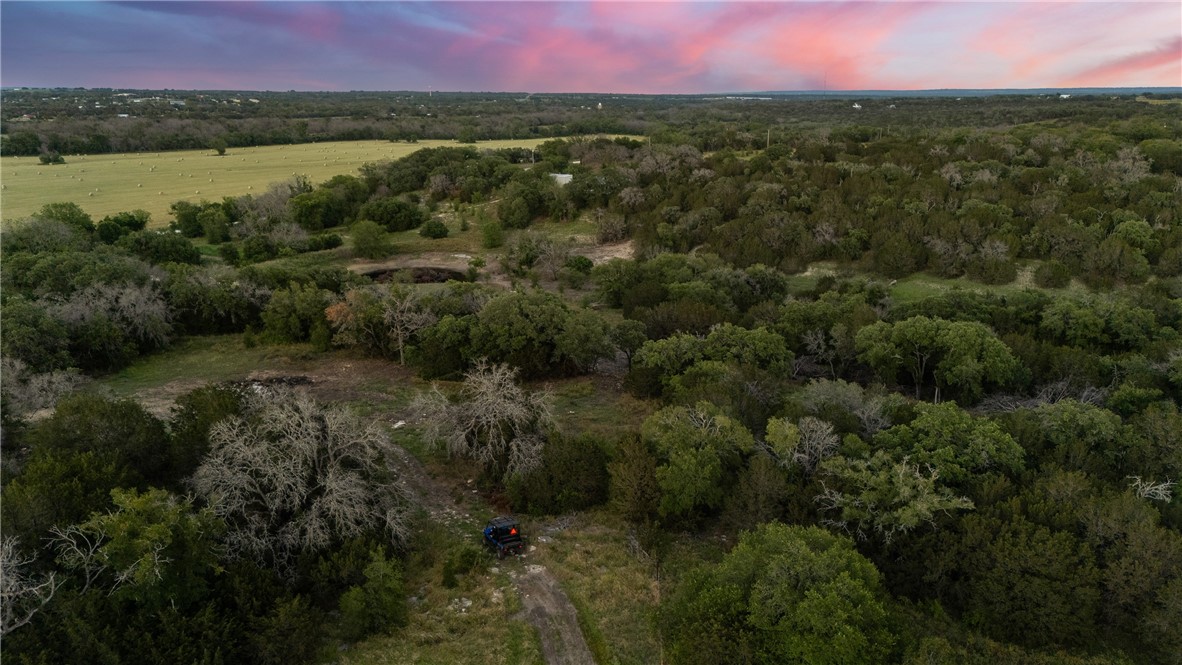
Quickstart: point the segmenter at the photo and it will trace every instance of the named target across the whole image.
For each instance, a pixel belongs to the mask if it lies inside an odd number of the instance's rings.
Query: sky
[[[365,2],[32,2],[1,0],[0,5],[0,86],[277,90],[413,90],[636,93],[714,93],[783,90],[885,90],[1182,86],[1182,1],[1015,0],[975,2],[961,0],[769,2],[657,0]]]

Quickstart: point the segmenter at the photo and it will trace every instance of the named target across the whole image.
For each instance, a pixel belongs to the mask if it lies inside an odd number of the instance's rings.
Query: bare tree
[[[50,601],[60,584],[56,580],[53,572],[44,578],[33,577],[26,571],[33,558],[22,558],[19,552],[17,539],[7,537],[0,540],[0,637],[7,635],[12,631],[30,622],[35,614]]]
[[[283,567],[300,551],[319,550],[341,540],[380,530],[395,543],[407,537],[411,498],[398,482],[391,461],[392,447],[383,431],[346,410],[317,404],[305,391],[260,390],[248,400],[247,416],[226,419],[210,429],[210,452],[193,477],[192,484],[228,524],[227,545],[232,555],[244,555]]]
[[[1129,476],[1128,479],[1131,480],[1130,487],[1138,497],[1167,502],[1171,501],[1172,497],[1172,489],[1177,483],[1173,481],[1169,480],[1162,482],[1158,482],[1151,480],[1144,480],[1139,476]]]
[[[436,322],[437,318],[435,314],[425,308],[414,292],[406,288],[396,287],[390,290],[388,298],[384,300],[383,311],[383,320],[388,327],[388,332],[398,353],[399,363],[404,365],[404,350],[413,335]]]
[[[123,284],[94,284],[49,307],[49,313],[69,327],[81,326],[98,317],[107,316],[129,336],[145,344],[160,346],[167,342],[171,329],[170,316],[167,305],[159,292],[149,286],[127,283]]]
[[[793,455],[793,461],[802,466],[810,474],[815,470],[819,463],[836,452],[840,441],[831,424],[827,422],[811,416],[805,416],[798,421],[797,426],[800,433],[799,443]]]
[[[436,322],[437,318],[413,291],[396,285],[385,291],[376,285],[347,291],[343,299],[330,306],[326,311],[326,316],[334,328],[339,342],[350,345],[358,345],[388,357],[397,352],[399,363],[404,365],[404,353],[406,347],[417,332]]]
[[[76,369],[55,371],[37,374],[30,372],[26,364],[18,359],[5,357],[0,360],[0,394],[13,415],[19,417],[37,410],[53,407],[60,398],[76,390],[87,383],[89,379],[79,373]]]
[[[539,463],[546,430],[553,424],[548,393],[530,393],[516,383],[517,369],[501,364],[492,364],[480,359],[465,375],[459,401],[451,402],[436,388],[418,398],[415,403],[427,442],[444,445],[450,455],[473,459],[497,476],[528,472]]]
[[[55,526],[51,528],[49,541],[58,553],[57,560],[59,564],[81,576],[83,583],[79,593],[83,594],[91,588],[106,569],[99,554],[107,536],[103,529],[85,528],[79,524],[66,527]]]

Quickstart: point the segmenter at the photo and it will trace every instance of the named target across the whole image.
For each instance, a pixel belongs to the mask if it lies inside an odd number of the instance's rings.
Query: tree
[[[1092,550],[1068,532],[1051,530],[1020,519],[999,524],[982,516],[971,516],[965,519],[962,562],[969,579],[965,582],[967,623],[997,638],[1030,645],[1061,644],[1078,644],[1094,631],[1100,602],[1099,575]]]
[[[815,472],[819,464],[836,452],[840,442],[831,423],[807,415],[794,424],[783,418],[774,418],[767,423],[767,443],[780,465],[784,468],[800,466],[808,476]]]
[[[905,534],[926,524],[934,526],[939,515],[974,508],[973,503],[968,498],[955,496],[938,482],[938,473],[932,468],[923,469],[906,458],[897,461],[885,450],[878,450],[866,459],[852,459],[838,454],[821,463],[823,493],[814,498],[827,515],[822,522],[854,534],[860,540],[877,537],[889,544],[897,535]]]
[[[428,215],[420,206],[392,197],[373,199],[361,207],[359,214],[360,219],[372,220],[385,227],[387,231],[394,232],[410,230],[418,227],[428,219]]]
[[[29,623],[35,614],[43,608],[53,597],[60,584],[53,573],[43,578],[34,576],[27,570],[33,559],[23,559],[19,552],[19,541],[14,538],[6,537],[0,539],[0,638]]]
[[[894,452],[897,457],[909,459],[912,463],[934,469],[945,483],[962,487],[976,476],[995,470],[1016,474],[1023,469],[1023,449],[991,419],[973,417],[953,403],[916,405],[917,416],[910,424],[896,426],[881,432],[873,439],[875,445]]]
[[[328,328],[325,310],[329,303],[330,292],[319,288],[314,284],[300,285],[292,281],[287,288],[276,290],[261,315],[266,334],[278,342],[295,343],[307,341],[318,327]]]
[[[504,362],[520,369],[523,375],[530,377],[547,374],[563,360],[558,347],[558,338],[565,330],[570,314],[568,306],[556,296],[540,290],[527,293],[511,292],[496,296],[479,311],[471,332],[473,355],[485,357],[494,362]]]
[[[891,633],[881,577],[872,563],[857,552],[851,540],[814,527],[788,526],[773,521],[741,536],[739,543],[719,564],[691,573],[661,607],[660,626],[669,643],[669,660],[676,663],[765,663],[865,664],[886,662],[896,637]]]
[[[218,568],[218,549],[215,541],[222,528],[221,522],[210,509],[194,510],[189,501],[181,499],[164,490],[150,489],[142,493],[132,490],[114,489],[111,494],[116,510],[106,513],[97,513],[79,525],[54,529],[54,543],[59,553],[58,560],[68,569],[80,571],[88,584],[102,584],[110,595],[133,600],[157,611],[167,606],[184,608],[206,597],[206,578]]]
[[[215,151],[218,156],[224,156],[228,146],[224,138],[220,137],[215,137],[210,143],[210,148]]]
[[[387,632],[406,623],[408,614],[401,569],[396,559],[388,559],[383,549],[379,548],[371,553],[371,560],[364,570],[365,581],[363,585],[350,587],[339,600],[342,620],[348,638],[357,640],[376,632]]]
[[[209,434],[213,426],[220,421],[233,416],[242,416],[244,407],[244,394],[239,388],[223,385],[209,384],[177,397],[170,423],[173,451],[174,477],[187,478],[193,474],[209,450]]]
[[[195,489],[228,524],[226,542],[231,554],[286,568],[299,553],[321,551],[348,538],[378,533],[392,544],[401,544],[409,534],[408,517],[412,501],[391,464],[392,445],[374,422],[366,423],[345,409],[318,404],[305,391],[263,390],[247,399],[245,416],[225,418],[210,430],[210,451],[191,480]]]
[[[0,338],[0,352],[4,357],[23,362],[32,372],[41,373],[67,368],[72,362],[68,349],[68,331],[62,323],[48,313],[44,305],[16,296],[5,298],[0,307],[0,315],[4,323],[3,334]]]
[[[415,406],[424,428],[424,439],[433,444],[442,444],[449,455],[468,458],[478,462],[493,482],[501,483],[510,476],[527,473],[539,465],[546,432],[553,424],[548,393],[530,393],[515,382],[519,371],[503,364],[491,364],[482,358],[466,373],[457,401],[451,402],[436,388],[416,399]]]
[[[656,516],[660,500],[660,489],[656,477],[656,459],[649,447],[639,436],[633,434],[624,437],[617,446],[614,460],[608,466],[610,477],[610,493],[614,506],[623,514],[624,518],[635,524],[644,524]]]
[[[63,527],[83,521],[92,513],[109,507],[111,491],[121,487],[132,487],[144,484],[116,455],[95,451],[47,451],[35,453],[25,465],[19,476],[7,480],[2,492],[2,506],[5,532],[19,537],[26,542],[41,542],[54,527]]]
[[[1007,346],[984,324],[970,321],[952,321],[924,316],[915,316],[895,323],[878,322],[861,329],[856,336],[856,345],[860,358],[874,369],[881,379],[887,382],[895,381],[899,370],[905,370],[912,378],[917,400],[930,375],[935,381],[937,389],[949,388],[968,401],[979,400],[987,388],[1014,385],[1022,379],[1022,367]]]
[[[34,216],[36,219],[59,221],[87,233],[94,232],[95,226],[92,218],[78,204],[70,202],[44,204]]]
[[[163,423],[132,400],[109,400],[97,395],[80,393],[61,400],[53,414],[30,429],[26,437],[35,454],[55,452],[74,454],[94,452],[100,462],[112,461],[150,483],[167,484],[170,480],[169,439]]]
[[[659,461],[656,471],[656,478],[662,492],[660,512],[667,517],[685,517],[699,511],[720,507],[727,487],[740,467],[743,455],[753,449],[753,438],[743,425],[722,414],[719,409],[709,402],[700,402],[693,407],[673,406],[662,409],[646,419],[641,428],[642,438],[656,450]]]
[[[431,219],[422,225],[419,232],[420,236],[432,239],[440,239],[448,236],[449,231],[446,225],[440,219]]]
[[[589,310],[578,310],[571,314],[564,323],[562,331],[555,338],[555,352],[557,356],[572,364],[577,371],[582,372],[591,371],[600,359],[614,356],[615,351],[610,336],[610,330],[601,315]]]
[[[373,260],[385,258],[392,252],[393,246],[385,230],[375,222],[367,220],[362,220],[355,223],[351,228],[351,236],[354,255]]]

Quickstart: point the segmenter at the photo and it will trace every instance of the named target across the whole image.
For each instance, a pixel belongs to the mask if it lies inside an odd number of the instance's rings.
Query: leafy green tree
[[[325,310],[329,303],[330,293],[311,284],[301,285],[293,282],[286,288],[275,291],[261,315],[266,334],[277,342],[297,343],[309,340],[313,331],[319,326],[327,329]]]
[[[96,452],[45,451],[34,454],[18,475],[9,479],[4,486],[1,506],[5,533],[17,536],[22,542],[37,543],[48,537],[51,527],[64,527],[84,521],[92,512],[100,511],[110,506],[110,494],[115,488],[136,486],[141,483],[134,472],[115,455]]]
[[[428,215],[420,206],[392,197],[376,198],[362,206],[359,213],[361,219],[371,220],[385,227],[387,231],[395,232],[410,230],[418,227],[428,220]]]
[[[158,265],[170,263],[181,263],[195,265],[201,264],[201,253],[189,240],[181,235],[151,231],[138,231],[121,236],[118,241],[118,245],[133,254],[150,263]]]
[[[408,612],[403,585],[402,572],[397,560],[387,558],[383,549],[379,548],[372,552],[371,562],[364,569],[365,581],[363,585],[350,587],[340,598],[341,619],[347,639],[357,640],[374,633],[388,632],[407,623]]]
[[[590,310],[581,309],[571,313],[564,323],[562,331],[555,337],[555,355],[564,361],[573,365],[576,371],[585,372],[593,369],[599,360],[614,357],[615,349],[612,343],[608,325],[600,315]]]
[[[563,361],[559,346],[559,339],[566,329],[571,313],[566,304],[555,295],[540,290],[531,292],[509,292],[494,297],[478,313],[471,331],[472,353],[478,357],[485,357],[494,362],[504,362],[521,369],[524,376],[531,377],[552,373],[556,365]]]
[[[757,452],[748,459],[747,465],[739,475],[734,492],[727,500],[723,515],[724,522],[740,532],[756,528],[761,524],[774,520],[780,517],[790,492],[787,475],[777,462],[769,455]]]
[[[593,435],[567,436],[552,432],[543,445],[540,464],[530,472],[511,477],[507,488],[514,510],[536,515],[562,514],[595,506],[606,501],[608,486],[607,456],[604,450],[604,442]]]
[[[1062,468],[1070,470],[1083,470],[1102,475],[1109,475],[1115,469],[1118,457],[1122,452],[1123,429],[1119,416],[1103,408],[1068,399],[1051,404],[1045,404],[1032,411],[1040,426],[1038,434],[1022,442],[1032,454],[1043,460],[1053,461]]]
[[[209,450],[209,432],[215,424],[230,417],[243,415],[244,406],[244,396],[238,389],[223,385],[210,384],[186,393],[177,398],[170,422],[172,438],[174,476],[180,478],[191,477]]]
[[[482,246],[486,249],[494,249],[500,247],[504,244],[504,228],[499,221],[486,221],[482,222],[481,229]]]
[[[422,225],[419,232],[420,236],[433,239],[440,239],[448,236],[449,232],[447,226],[440,219],[431,219]]]
[[[1031,645],[1056,644],[1078,644],[1095,630],[1100,600],[1099,575],[1091,549],[1067,532],[1050,530],[1020,519],[1001,524],[970,516],[965,519],[965,537],[963,543],[963,565],[969,577],[965,586],[967,594],[965,613],[967,623],[997,638]]]
[[[718,565],[691,573],[662,606],[660,625],[669,642],[668,656],[673,663],[879,663],[887,660],[896,638],[891,631],[880,575],[872,563],[858,553],[849,539],[816,528],[769,523],[743,535],[738,544]]]
[[[383,259],[393,252],[393,246],[384,228],[372,221],[362,220],[353,224],[350,231],[354,255],[373,260]]]
[[[656,467],[657,461],[649,446],[638,435],[627,435],[618,443],[613,461],[608,466],[610,477],[610,493],[613,504],[628,521],[637,524],[646,523],[656,517],[660,501],[661,490],[656,477]]]
[[[0,343],[3,356],[23,361],[33,372],[40,373],[68,367],[72,364],[68,346],[69,336],[66,327],[47,312],[43,306],[20,297],[6,297],[0,307],[0,316],[3,320],[4,328]]]
[[[754,441],[750,432],[739,423],[724,415],[710,402],[701,402],[693,407],[673,406],[662,409],[645,420],[641,429],[642,438],[654,448],[660,461],[656,469],[656,480],[662,492],[660,511],[662,515],[673,518],[688,517],[698,512],[715,509],[721,506],[728,487],[732,485],[743,458],[753,447]]]
[[[204,230],[198,218],[204,207],[185,201],[176,201],[169,206],[174,218],[174,225],[185,237],[190,238],[201,236]]]
[[[942,347],[942,357],[935,366],[934,377],[938,388],[943,387],[970,403],[978,401],[989,388],[1001,388],[1019,385],[1023,377],[1022,367],[1008,347],[985,325],[975,322],[952,322],[945,326],[938,341]]]
[[[230,220],[220,205],[212,204],[205,207],[197,216],[197,222],[202,227],[202,232],[210,244],[218,244],[230,240]]]
[[[916,405],[916,418],[908,424],[896,426],[878,433],[874,440],[875,445],[892,451],[899,457],[905,457],[915,464],[925,465],[935,470],[944,483],[962,487],[976,476],[995,470],[1016,474],[1023,469],[1023,449],[998,424],[988,419],[975,417],[962,410],[954,403]]]
[[[92,218],[78,204],[70,202],[44,204],[34,215],[36,219],[61,222],[89,234],[95,232],[95,225]]]
[[[110,400],[94,394],[79,393],[65,398],[59,402],[53,414],[30,428],[26,438],[35,455],[51,453],[68,454],[94,453],[96,457],[91,463],[113,463],[126,468],[143,482],[165,484],[170,482],[169,436],[162,422],[133,400]]]
[[[912,377],[917,399],[931,375],[938,389],[948,389],[970,402],[978,400],[988,388],[1014,386],[1023,379],[1022,367],[1008,347],[983,323],[964,321],[947,321],[943,319],[916,316],[895,323],[879,322],[861,329],[855,338],[860,359],[869,364],[884,381],[893,382],[901,369]]]
[[[61,562],[69,569],[80,570],[87,580],[103,581],[114,597],[134,600],[142,607],[159,609],[169,605],[185,607],[202,599],[207,593],[207,579],[218,567],[218,551],[216,540],[222,528],[221,522],[210,509],[195,510],[189,502],[160,489],[150,489],[142,493],[132,490],[115,489],[111,495],[117,510],[106,513],[96,513],[82,524],[57,531],[56,544]]]

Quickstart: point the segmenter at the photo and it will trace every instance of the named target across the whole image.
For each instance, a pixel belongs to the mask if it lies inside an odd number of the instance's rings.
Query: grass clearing
[[[478,665],[501,663],[508,665],[543,663],[540,642],[536,631],[521,616],[522,605],[508,573],[514,566],[524,567],[520,561],[497,562],[490,557],[469,573],[458,575],[454,586],[449,588],[444,582],[443,568],[447,554],[467,544],[458,537],[437,531],[423,536],[432,541],[422,550],[435,556],[417,561],[413,556],[407,571],[406,588],[412,599],[408,625],[395,631],[393,635],[372,637],[341,652],[337,661],[343,665],[379,665],[399,663]]]
[[[605,508],[564,517],[565,528],[548,529],[544,523],[529,532],[538,546],[528,557],[547,567],[559,581],[579,612],[579,621],[588,644],[599,663],[626,665],[662,662],[662,650],[656,624],[656,615],[662,592],[671,593],[681,575],[705,563],[717,560],[725,550],[722,543],[702,536],[676,535],[671,537],[662,566],[663,573],[658,577],[653,561],[629,544],[629,527],[618,515]]]
[[[178,199],[193,202],[264,192],[272,184],[303,174],[315,184],[341,174],[353,175],[365,163],[397,159],[423,148],[471,145],[479,149],[534,147],[548,139],[482,141],[475,144],[461,144],[451,140],[426,140],[415,143],[396,143],[388,141],[347,141],[228,149],[223,157],[209,150],[98,155],[66,155],[66,164],[42,165],[37,157],[0,157],[0,179],[4,187],[0,205],[0,219],[8,220],[26,217],[50,202],[75,202],[97,220],[114,213],[136,209],[147,210],[152,216],[151,227],[165,226],[171,218],[169,206]]]
[[[244,346],[241,335],[223,335],[184,338],[166,350],[146,356],[121,371],[99,380],[99,384],[109,389],[118,396],[126,397],[160,389],[179,380],[197,387],[212,382],[243,380],[253,372],[264,370],[299,372],[314,355],[309,345],[259,345],[251,349]]]
[[[617,385],[613,390],[608,384],[614,379],[600,376],[582,376],[547,383],[553,394],[553,412],[567,434],[595,433],[609,438],[640,429],[640,425],[659,405],[653,402],[635,398]]]

